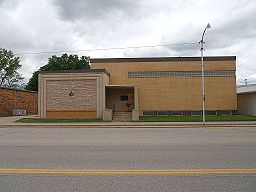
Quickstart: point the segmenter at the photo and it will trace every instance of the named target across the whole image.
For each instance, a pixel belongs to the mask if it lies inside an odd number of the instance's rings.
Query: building
[[[38,110],[38,96],[37,92],[24,90],[9,88],[4,87],[0,87],[0,116],[12,116],[15,112],[17,116],[19,111],[25,112],[27,115],[36,114],[37,114]],[[16,110],[17,112],[14,111]]]
[[[155,57],[153,58],[113,58],[91,59],[91,70],[48,72],[41,72],[39,75],[39,113],[40,117],[56,117],[60,118],[79,117],[96,117],[111,120],[113,112],[126,112],[132,114],[132,119],[136,120],[139,116],[146,115],[201,115],[202,107],[201,57]],[[235,73],[236,69],[236,56],[221,56],[219,57],[205,57],[205,82],[206,114],[235,114],[237,110],[236,77]]]
[[[250,85],[242,86],[238,86],[237,89],[238,109],[238,113],[241,114],[247,115],[256,116],[256,84],[252,84]]]

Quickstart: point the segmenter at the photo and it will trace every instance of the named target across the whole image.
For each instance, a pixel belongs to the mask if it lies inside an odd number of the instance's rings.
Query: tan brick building
[[[39,113],[41,117],[103,117],[106,119],[112,119],[112,112],[130,112],[134,120],[143,115],[193,115],[200,114],[202,109],[202,103],[201,64],[200,57],[158,57],[154,58],[125,58],[91,59],[91,70],[80,71],[45,72],[39,73]],[[227,114],[236,113],[237,109],[236,78],[235,74],[236,68],[236,56],[223,56],[221,57],[205,57],[205,80],[206,110],[206,114]]]

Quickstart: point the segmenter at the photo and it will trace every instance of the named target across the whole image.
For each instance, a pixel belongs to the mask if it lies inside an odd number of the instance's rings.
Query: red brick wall
[[[4,88],[0,87],[0,116],[12,116],[12,110],[15,109],[24,109],[27,111],[27,115],[36,114],[38,113],[38,96],[37,92],[33,92],[21,90],[12,89],[8,88]]]

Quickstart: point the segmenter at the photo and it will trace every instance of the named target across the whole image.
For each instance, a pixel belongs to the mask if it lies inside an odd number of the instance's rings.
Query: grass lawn
[[[147,122],[198,122],[202,121],[202,116],[141,116],[140,119],[140,121]],[[209,115],[207,116],[206,117],[206,121],[212,121],[210,122],[217,121],[256,121],[256,116],[237,115]]]
[[[84,118],[64,119],[43,118],[23,118],[21,119],[16,121],[16,122],[25,123],[77,123],[96,122],[104,122],[102,118]],[[140,119],[141,122],[201,122],[202,120],[202,116],[141,116]],[[256,121],[256,116],[236,115],[210,115],[206,116],[206,121],[210,122],[217,121]]]
[[[27,123],[73,123],[77,122],[75,123],[86,122],[103,122],[102,118],[83,118],[67,119],[61,119],[45,118],[23,118],[21,119],[16,121],[16,122]]]

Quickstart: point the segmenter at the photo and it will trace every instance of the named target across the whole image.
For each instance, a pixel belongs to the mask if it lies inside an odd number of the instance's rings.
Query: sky
[[[244,84],[244,79],[247,79],[248,83],[256,83],[256,0],[153,0],[39,0],[0,0],[0,47],[11,50],[20,57],[22,67],[20,71],[27,82],[32,73],[47,63],[48,58],[55,54],[59,56],[67,51],[87,50],[88,51],[68,52],[70,54],[84,55],[92,58],[113,57],[155,57],[164,56],[168,57],[183,56],[200,56],[199,42],[203,31],[208,22],[212,27],[205,32],[205,56],[237,56],[237,84]],[[129,47],[150,46],[152,45],[171,45],[164,46],[124,49],[118,49],[90,51],[88,50],[116,47]],[[20,54],[23,53],[56,52],[60,53],[34,54]]]

